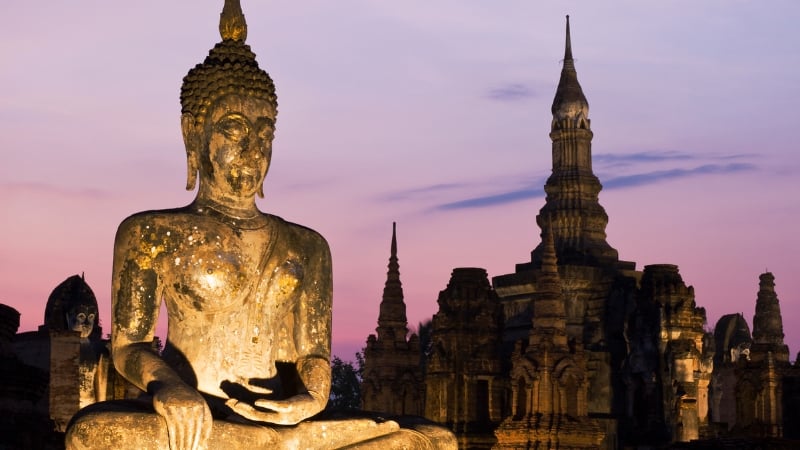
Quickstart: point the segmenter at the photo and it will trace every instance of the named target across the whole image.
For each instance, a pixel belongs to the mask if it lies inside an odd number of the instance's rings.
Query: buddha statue
[[[98,308],[96,297],[82,275],[72,275],[54,288],[49,297],[45,309],[44,325],[39,330],[49,332],[49,357],[50,385],[49,414],[57,430],[64,431],[69,420],[79,409],[108,398],[109,361],[108,342],[102,339],[102,331],[97,320]]]
[[[330,250],[324,238],[314,231],[258,210],[255,195],[263,196],[262,183],[270,165],[277,110],[274,84],[245,43],[247,28],[238,0],[226,0],[220,20],[221,40],[203,61],[188,72],[181,89],[181,125],[188,163],[187,190],[199,185],[195,200],[185,208],[137,213],[122,221],[115,238],[112,286],[112,360],[119,373],[150,396],[140,400],[97,403],[76,414],[66,435],[66,448],[162,449],[357,448],[456,448],[454,436],[445,430],[422,422],[403,428],[395,420],[319,416],[326,406],[331,384],[330,366],[332,279]],[[167,344],[160,356],[152,347],[162,298],[168,314]]]
[[[76,305],[66,313],[67,328],[78,333],[81,339],[88,339],[93,330],[97,314],[97,310],[91,305]]]
[[[80,303],[71,306],[66,315],[67,328],[80,336],[80,346],[78,362],[79,404],[81,408],[97,402],[106,400],[107,395],[108,367],[108,352],[105,344],[96,332],[97,339],[90,339],[95,329],[95,322],[97,315],[96,301],[92,304]],[[59,429],[64,430],[63,424],[59,424]],[[55,335],[50,339],[56,339]]]

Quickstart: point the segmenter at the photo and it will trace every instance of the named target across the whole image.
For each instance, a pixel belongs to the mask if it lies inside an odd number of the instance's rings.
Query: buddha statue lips
[[[226,178],[229,185],[235,190],[241,192],[256,191],[263,179],[263,175],[257,171],[245,166],[239,167],[231,167]]]

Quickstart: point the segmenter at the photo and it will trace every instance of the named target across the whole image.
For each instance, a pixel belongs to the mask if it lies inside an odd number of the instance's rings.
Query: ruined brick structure
[[[723,316],[718,321],[714,329],[715,350],[714,361],[714,367],[710,395],[711,399],[709,408],[712,422],[719,424],[719,432],[726,433],[736,424],[736,367],[739,361],[748,359],[752,340],[750,329],[742,314],[737,313]]]
[[[542,239],[527,262],[517,264],[514,272],[489,278],[483,268],[455,268],[445,290],[438,295],[439,310],[433,319],[431,346],[418,355],[427,370],[420,391],[426,417],[447,425],[457,434],[461,448],[478,449],[556,448],[569,449],[661,446],[732,435],[780,437],[789,422],[800,424],[800,414],[781,415],[787,404],[797,405],[800,394],[800,369],[790,366],[771,274],[762,275],[751,349],[748,325],[740,315],[723,316],[714,334],[707,331],[705,310],[697,305],[693,288],[685,283],[676,265],[654,264],[637,271],[635,262],[623,261],[605,237],[608,217],[598,198],[602,187],[592,168],[591,144],[593,135],[588,103],[577,78],[567,20],[565,52],[562,71],[551,112],[552,172],[545,185],[546,200],[537,217]],[[369,337],[364,385],[377,383],[373,374],[380,361],[411,365],[405,344],[379,349],[380,338]],[[366,409],[380,409],[380,403],[365,403]],[[390,338],[402,344],[405,334]],[[379,335],[385,310],[382,302]]]
[[[511,357],[511,404],[510,413],[496,431],[497,443],[494,448],[506,449],[527,448],[556,448],[565,449],[596,448],[604,438],[599,421],[588,416],[588,386],[586,356],[581,340],[568,335],[566,326],[567,318],[561,280],[558,271],[557,260],[552,229],[548,227],[540,254],[541,266],[535,292],[532,296],[532,326],[529,332],[527,343],[521,340],[517,341]]]
[[[460,447],[481,445],[488,446],[493,442],[492,431],[504,417],[505,403],[505,378],[503,372],[503,362],[499,359],[501,320],[498,298],[491,286],[486,271],[480,268],[455,268],[446,287],[438,296],[439,311],[433,316],[431,327],[431,343],[427,355],[427,370],[425,380],[425,416],[435,421],[448,424],[458,437]]]
[[[768,437],[783,437],[783,384],[785,377],[795,382],[800,373],[789,364],[789,347],[783,343],[784,334],[779,302],[775,290],[774,275],[768,272],[760,275],[753,325],[752,345],[749,354],[749,358],[741,358],[735,368],[735,403],[736,409],[735,422],[732,427],[735,434]]]
[[[397,254],[396,224],[393,224],[389,264],[378,320],[377,335],[370,335],[365,349],[364,382],[362,386],[362,400],[364,409],[385,412],[397,415],[424,415],[424,393],[422,371],[420,363],[420,346],[419,337],[414,334],[407,338],[409,332]]]
[[[94,402],[87,397],[92,397],[99,386],[95,386],[97,370],[102,355],[107,353],[99,324],[92,323],[92,328],[88,335],[82,338],[80,334],[70,328],[68,316],[74,315],[78,308],[92,309],[96,318],[97,302],[93,292],[82,276],[73,275],[55,287],[48,298],[45,308],[44,321],[37,331],[22,333],[15,338],[14,348],[16,353],[23,361],[44,371],[49,374],[48,397],[40,406],[56,424],[56,428],[62,431],[72,416],[82,407]],[[102,370],[102,379],[106,378],[106,370]],[[107,367],[107,362],[103,361],[103,367]]]
[[[97,302],[94,294],[82,275],[72,275],[54,288],[45,305],[44,322],[37,330],[15,334],[19,325],[19,313],[6,305],[0,305],[0,345],[4,362],[1,374],[3,390],[0,394],[0,412],[12,412],[17,421],[3,423],[0,429],[10,426],[17,427],[16,432],[20,439],[26,438],[24,448],[45,448],[44,440],[53,439],[53,432],[63,431],[73,415],[83,407],[103,399],[124,399],[138,396],[141,392],[119,376],[111,366],[107,346],[108,340],[102,339],[102,329],[96,321],[97,313]],[[94,314],[89,322],[84,321],[89,314]],[[0,447],[8,442],[0,440]],[[77,321],[80,317],[84,322]]]

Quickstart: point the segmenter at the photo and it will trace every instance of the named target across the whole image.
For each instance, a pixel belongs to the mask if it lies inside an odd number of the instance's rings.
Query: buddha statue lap
[[[119,373],[150,396],[142,400],[105,402],[90,405],[75,416],[66,435],[67,448],[161,449],[356,448],[456,448],[454,436],[444,429],[421,421],[402,426],[397,421],[363,417],[326,417],[323,413],[331,386],[330,358],[332,281],[330,252],[326,241],[314,231],[257,210],[255,195],[263,196],[262,184],[270,163],[277,107],[274,85],[245,43],[246,25],[238,0],[226,0],[219,25],[223,40],[184,79],[181,94],[182,113],[181,122],[188,163],[187,190],[199,183],[196,199],[185,208],[137,213],[122,221],[115,239],[112,293],[112,359]],[[165,300],[169,320],[167,342],[161,356],[152,348],[161,300]]]

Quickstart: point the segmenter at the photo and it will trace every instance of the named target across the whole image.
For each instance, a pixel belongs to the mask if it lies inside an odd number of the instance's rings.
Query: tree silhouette
[[[364,360],[362,351],[355,354],[356,362],[344,361],[336,355],[331,362],[332,378],[331,389],[327,409],[332,410],[361,409],[361,394],[360,387],[363,371]]]
[[[418,323],[417,333],[419,338],[421,352],[420,353],[420,365],[423,376],[426,374],[429,355],[430,355],[431,347],[432,317]]]

